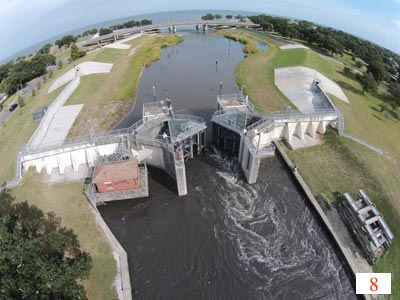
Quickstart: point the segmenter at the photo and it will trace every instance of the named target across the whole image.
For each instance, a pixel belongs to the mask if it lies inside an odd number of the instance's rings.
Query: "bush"
[[[25,106],[25,102],[23,97],[20,95],[18,97],[18,103],[20,107],[24,107]]]

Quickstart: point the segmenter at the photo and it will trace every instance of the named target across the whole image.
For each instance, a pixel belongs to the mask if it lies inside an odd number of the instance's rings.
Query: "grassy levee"
[[[91,61],[113,63],[113,67],[110,73],[104,74],[99,74],[83,77],[79,86],[74,92],[66,104],[85,104],[69,133],[70,137],[87,134],[91,126],[95,131],[111,129],[126,113],[130,104],[134,101],[140,78],[143,66],[147,66],[152,62],[160,58],[162,48],[179,43],[183,39],[175,35],[166,35],[164,36],[143,36],[127,42],[131,44],[131,48],[127,50],[105,48],[91,54]]]
[[[26,201],[33,205],[35,205],[45,212],[53,211],[60,218],[63,225],[73,230],[77,236],[80,243],[81,249],[87,251],[93,259],[93,264],[88,279],[83,281],[88,298],[89,299],[103,300],[116,299],[116,292],[113,285],[116,274],[116,265],[109,247],[102,234],[101,229],[97,226],[96,221],[92,213],[89,209],[89,204],[82,192],[82,183],[43,184],[38,181],[37,175],[29,174],[20,185],[13,189],[13,193],[19,201]]]
[[[332,203],[336,201],[337,193],[350,192],[354,194],[363,187],[375,202],[387,221],[395,236],[394,244],[374,266],[376,272],[392,272],[392,294],[391,299],[400,299],[400,198],[400,172],[400,123],[394,118],[395,112],[385,113],[380,112],[379,106],[382,102],[380,95],[362,94],[359,83],[343,74],[343,65],[323,57],[311,50],[303,49],[279,50],[275,42],[260,35],[257,39],[263,40],[269,44],[270,50],[266,52],[249,56],[239,64],[236,73],[238,84],[246,86],[245,90],[253,102],[266,113],[280,109],[290,101],[278,90],[274,83],[274,68],[299,65],[314,68],[340,85],[349,99],[350,104],[331,96],[332,101],[345,113],[345,131],[350,133],[380,148],[385,152],[384,156],[378,154],[353,141],[339,137],[335,131],[328,133],[325,137],[326,142],[322,145],[288,152],[289,158],[299,165],[299,171],[315,195],[324,195],[323,199]]]
[[[217,33],[218,34],[222,35],[227,38],[238,42],[242,43],[244,46],[242,51],[246,54],[254,54],[259,53],[259,49],[256,43],[250,38],[246,36],[245,37],[241,31],[242,34],[236,34],[234,31],[230,30],[218,30]]]
[[[48,89],[54,80],[81,62],[90,61],[109,62],[114,64],[113,68],[111,73],[86,76],[81,78],[81,84],[66,104],[86,104],[79,117],[80,123],[73,124],[77,128],[83,128],[87,130],[92,122],[98,122],[98,128],[110,128],[125,111],[123,110],[134,99],[142,68],[160,57],[161,48],[178,43],[183,38],[176,36],[143,36],[127,42],[133,46],[128,50],[122,50],[105,48],[94,51],[54,72],[53,77],[45,82],[35,97],[28,98],[24,107],[17,110],[9,119],[4,126],[0,126],[0,184],[13,178],[16,153],[21,146],[27,143],[40,122],[32,120],[32,113],[44,104],[49,105],[65,87],[61,87],[49,94]],[[89,299],[116,299],[116,294],[112,285],[116,274],[116,267],[109,248],[101,234],[89,209],[85,196],[81,192],[83,183],[57,184],[51,185],[39,182],[39,176],[28,173],[20,185],[12,189],[20,201],[27,200],[30,204],[34,204],[46,211],[53,211],[61,218],[64,225],[72,229],[77,234],[83,248],[93,256],[93,268],[88,279],[84,283]],[[115,112],[111,109],[115,103],[122,103]],[[75,130],[75,134],[79,134],[83,129]]]

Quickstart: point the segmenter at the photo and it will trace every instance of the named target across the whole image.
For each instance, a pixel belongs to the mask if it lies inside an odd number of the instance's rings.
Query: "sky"
[[[271,0],[203,0],[199,1],[173,0],[147,0],[143,1],[133,0],[114,0],[110,1],[88,0],[0,0],[0,61],[21,50],[62,33],[92,24],[117,18],[162,11],[210,9],[210,11],[220,9],[257,12],[283,16],[310,21],[342,30],[371,41],[400,54],[400,0]]]

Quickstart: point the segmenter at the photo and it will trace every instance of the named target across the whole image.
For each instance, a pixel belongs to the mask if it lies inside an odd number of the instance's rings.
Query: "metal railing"
[[[245,143],[249,150],[252,154],[253,156],[262,158],[272,156],[275,154],[275,146],[272,142],[269,146],[256,149],[258,148],[252,143],[251,138],[252,137],[246,136],[245,141]]]

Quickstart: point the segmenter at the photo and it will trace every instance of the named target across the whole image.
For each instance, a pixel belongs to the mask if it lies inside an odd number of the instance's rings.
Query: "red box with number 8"
[[[391,294],[391,273],[356,273],[356,294]]]

